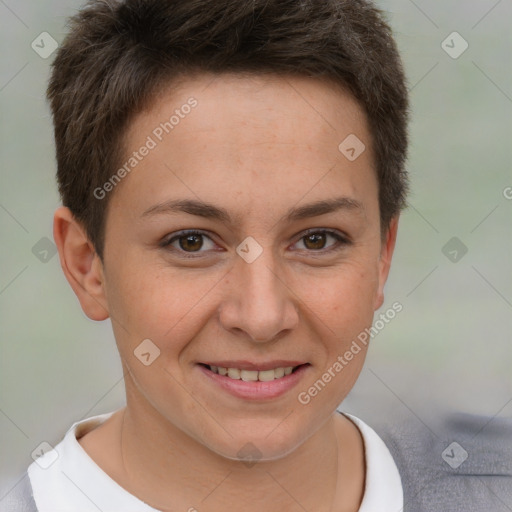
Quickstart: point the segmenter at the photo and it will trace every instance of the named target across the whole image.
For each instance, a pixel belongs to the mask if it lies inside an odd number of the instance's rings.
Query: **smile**
[[[247,381],[261,381],[265,382],[284,377],[284,376],[292,373],[294,369],[298,369],[298,366],[294,367],[291,366],[287,367],[279,367],[274,369],[264,370],[246,370],[235,368],[227,368],[208,365],[210,370],[220,375],[229,377],[231,379]]]
[[[256,400],[268,399],[278,397],[297,385],[310,365],[309,363],[301,364],[293,366],[279,366],[262,370],[231,367],[226,367],[199,363],[197,366],[207,378],[215,383],[222,389],[240,398]]]

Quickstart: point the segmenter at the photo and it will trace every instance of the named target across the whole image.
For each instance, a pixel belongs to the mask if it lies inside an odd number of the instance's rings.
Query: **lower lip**
[[[234,396],[248,400],[264,400],[276,398],[284,394],[298,384],[310,365],[305,363],[292,373],[283,377],[269,381],[264,382],[258,381],[247,381],[239,380],[217,374],[201,365],[197,365],[204,375],[210,379],[220,387]]]

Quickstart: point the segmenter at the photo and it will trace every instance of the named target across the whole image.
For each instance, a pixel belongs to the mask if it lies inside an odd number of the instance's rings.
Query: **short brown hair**
[[[121,160],[123,136],[132,117],[147,106],[164,85],[168,87],[178,78],[194,72],[292,74],[326,79],[347,88],[361,104],[367,115],[373,144],[378,181],[381,231],[384,235],[392,217],[405,207],[409,181],[405,167],[407,148],[408,95],[401,62],[392,33],[381,11],[366,0],[91,0],[70,21],[70,30],[56,54],[47,92],[53,114],[58,169],[57,179],[63,203],[83,225],[99,257],[103,256],[105,220],[109,198],[100,201],[92,192],[107,181]]]

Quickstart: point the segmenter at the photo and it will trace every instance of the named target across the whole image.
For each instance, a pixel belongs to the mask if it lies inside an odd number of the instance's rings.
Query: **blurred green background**
[[[512,4],[507,1],[377,1],[387,13],[404,60],[412,101],[411,147],[408,167],[411,177],[410,207],[403,213],[383,311],[399,300],[404,310],[373,339],[365,368],[352,392],[340,408],[358,415],[370,424],[399,414],[414,415],[428,426],[442,410],[458,410],[492,416],[512,416],[512,202],[503,192],[512,185],[512,39],[511,34]],[[2,52],[0,71],[1,154],[0,220],[1,224],[0,321],[1,328],[0,395],[0,500],[12,487],[32,461],[31,452],[44,440],[55,446],[72,423],[86,417],[116,409],[125,403],[122,375],[109,320],[98,324],[85,317],[61,270],[57,254],[43,262],[37,256],[52,237],[52,215],[59,202],[54,176],[56,170],[50,114],[44,96],[51,58],[43,59],[30,46],[45,31],[60,43],[66,31],[65,19],[76,11],[81,1],[48,0],[44,2],[1,0],[0,5],[0,37]],[[443,49],[442,42],[456,30],[470,46],[455,59]],[[447,39],[452,54],[461,48],[462,39]],[[458,245],[442,250],[454,236]],[[458,261],[451,261],[450,251],[458,250]]]

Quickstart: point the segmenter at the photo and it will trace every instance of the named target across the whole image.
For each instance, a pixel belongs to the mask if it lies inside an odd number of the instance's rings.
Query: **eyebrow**
[[[142,217],[150,217],[163,214],[184,213],[218,221],[227,224],[235,225],[240,220],[239,216],[232,218],[228,211],[222,208],[206,202],[190,199],[182,199],[178,200],[169,200],[152,206],[143,212]],[[298,207],[291,207],[284,216],[284,221],[291,222],[335,212],[340,210],[351,211],[358,213],[364,213],[364,207],[362,203],[354,198],[346,197],[340,197],[332,199],[321,200]]]

